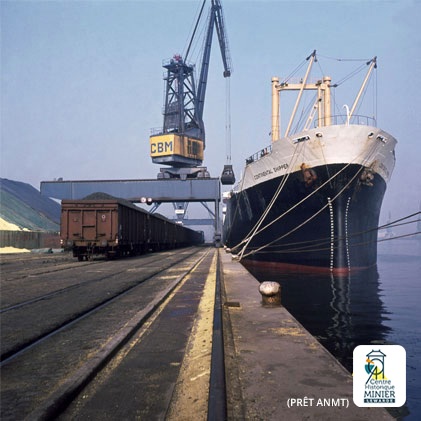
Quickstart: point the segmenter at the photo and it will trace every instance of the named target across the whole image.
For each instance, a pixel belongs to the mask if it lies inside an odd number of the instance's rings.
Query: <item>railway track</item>
[[[49,298],[66,292],[74,288],[78,288],[88,283],[102,281],[114,276],[121,274],[128,270],[125,266],[123,269],[105,276],[87,280],[82,282],[77,281],[66,287],[59,289],[55,289],[42,295],[36,297],[32,297],[24,301],[15,303],[0,309],[0,314],[12,310],[31,304],[38,301],[44,300]],[[20,275],[15,273],[13,278],[7,278],[7,273],[5,281],[10,281],[14,279],[24,279],[28,277],[36,278],[42,275],[46,275],[60,271],[73,271],[77,268],[81,267],[85,271],[87,266],[95,264],[104,263],[100,261],[95,262],[90,261],[83,263],[76,263],[57,268],[55,264],[50,268],[44,268],[41,272],[31,269]],[[150,266],[163,259],[168,252],[159,254],[159,256],[149,256],[144,260],[142,260],[141,268],[142,267]],[[133,268],[128,269],[133,271]],[[101,272],[101,269],[96,272]]]
[[[70,253],[66,252],[65,253],[55,254],[26,254],[12,255],[0,255],[0,267],[2,274],[2,280],[7,280],[7,281],[26,278],[32,274],[43,273],[43,272],[47,273],[51,271],[65,269],[74,266],[75,260]],[[94,264],[99,261],[92,261],[88,264]]]
[[[169,252],[165,252],[141,258],[112,262],[113,270],[105,276],[102,272],[94,272],[94,276],[63,288],[36,296],[29,300],[4,308],[2,316],[2,360],[1,364],[2,384],[1,419],[18,419],[28,417],[32,419],[55,417],[74,399],[77,394],[129,339],[140,327],[151,322],[157,310],[165,300],[172,303],[172,298],[168,299],[172,292],[196,272],[202,261],[214,255],[212,249],[191,248]],[[86,266],[74,268],[78,277],[85,269],[85,276],[92,275]],[[110,262],[96,264],[95,269],[100,270]],[[55,276],[63,271],[49,273]],[[194,293],[200,297],[199,290]]]
[[[133,260],[130,266],[125,261],[119,261],[118,266],[108,265],[110,272],[105,275],[101,271],[96,271],[89,275],[85,272],[89,279],[81,280],[84,268],[76,267],[76,273],[73,277],[75,283],[69,286],[5,308],[2,315],[2,340],[0,360],[0,366],[29,349],[34,345],[57,333],[81,319],[107,305],[157,275],[197,253],[197,249],[188,249],[183,252],[170,254],[166,253],[152,258]],[[165,260],[164,264],[156,266],[157,261]],[[108,284],[104,290],[104,283]],[[17,325],[20,329],[16,329]]]
[[[44,275],[59,271],[72,270],[77,267],[84,267],[93,265],[107,263],[106,257],[96,257],[96,259],[82,262],[79,262],[68,252],[61,254],[48,256],[44,254],[28,255],[26,257],[17,257],[13,255],[6,255],[0,256],[0,266],[2,274],[2,281],[22,280],[29,277]],[[135,257],[125,257],[126,262],[137,258]],[[148,257],[157,258],[147,254],[141,257]]]

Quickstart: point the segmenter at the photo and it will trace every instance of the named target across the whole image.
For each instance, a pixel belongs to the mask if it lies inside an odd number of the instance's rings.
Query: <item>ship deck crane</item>
[[[166,71],[164,78],[165,82],[165,100],[163,114],[163,127],[157,130],[153,130],[150,139],[150,153],[153,163],[169,166],[161,169],[158,178],[186,178],[209,177],[206,167],[201,166],[204,158],[205,140],[205,129],[203,119],[204,106],[213,34],[215,26],[219,42],[224,69],[223,76],[226,78],[231,76],[231,64],[221,4],[219,0],[211,0],[211,4],[200,70],[200,75],[196,85],[194,78],[194,65],[188,62],[188,56],[204,7],[206,0],[204,0],[185,57],[177,55],[162,64]],[[222,178],[229,182],[222,184],[233,184],[235,180],[231,165],[225,165]]]

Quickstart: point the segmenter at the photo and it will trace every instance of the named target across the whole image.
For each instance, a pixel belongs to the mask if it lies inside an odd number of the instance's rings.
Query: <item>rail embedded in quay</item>
[[[64,293],[74,288],[78,288],[85,284],[104,280],[123,273],[128,269],[124,268],[123,269],[105,276],[81,282],[78,282],[61,289],[56,289],[46,294],[5,307],[0,309],[0,314],[42,300]],[[89,261],[81,263],[76,263],[76,262],[69,264],[64,267],[51,269],[45,268],[42,272],[28,270],[20,272],[20,277],[21,279],[32,276],[49,274],[60,271],[72,270],[78,267],[86,268],[88,266],[95,264],[104,263],[104,261]],[[163,255],[159,254],[158,256],[151,255],[152,259],[149,259],[146,263],[142,262],[142,267],[150,266],[163,259]],[[17,276],[15,272],[12,279],[16,279]],[[11,278],[6,278],[7,282]]]
[[[65,380],[61,380],[62,385],[67,385],[66,391],[62,388],[57,389],[50,397],[48,401],[44,401],[45,405],[35,408],[35,412],[32,411],[24,413],[37,418],[36,413],[43,413],[48,418],[50,411],[56,412],[57,406],[62,408],[63,398],[66,402],[69,398],[69,389],[79,390],[80,383],[88,382],[93,372],[97,371],[104,364],[107,359],[112,357],[117,350],[129,339],[132,334],[152,316],[160,305],[185,278],[190,273],[195,271],[197,267],[209,253],[211,249],[195,248],[195,253],[191,253],[183,259],[179,259],[164,270],[160,271],[160,274],[154,278],[161,278],[163,283],[167,278],[171,278],[171,282],[167,282],[165,289],[160,289],[148,303],[145,307],[141,308],[131,320],[111,338],[107,339],[99,352],[90,354],[91,358],[76,371],[72,376],[67,376]],[[28,360],[34,352],[30,352],[27,355],[21,353],[18,358],[14,358],[3,362],[2,370],[5,375],[3,379],[6,383],[9,374],[17,367],[22,369],[22,365],[28,364]],[[44,349],[48,348],[57,341],[62,341],[67,331],[65,326],[61,330],[58,340],[54,339],[50,334],[50,341],[44,347]],[[3,409],[7,404],[7,390],[3,397]],[[42,345],[41,341],[31,347],[34,351],[37,345]],[[86,314],[77,321],[88,319]],[[69,331],[73,331],[76,321],[72,321],[73,326]],[[114,307],[118,305],[118,300],[114,299]],[[95,314],[92,311],[89,315]]]
[[[64,320],[58,325],[50,329],[46,330],[39,335],[35,335],[28,340],[18,344],[12,347],[5,352],[1,354],[0,367],[7,363],[11,360],[52,336],[60,332],[92,314],[105,306],[110,304],[127,294],[145,282],[178,264],[187,258],[197,253],[197,250],[193,250],[187,256],[183,255],[182,257],[170,262],[166,265],[158,270],[153,271],[145,277],[124,289],[118,291],[110,297],[108,296],[93,305],[78,312],[72,313],[71,317]],[[16,310],[22,307],[30,305],[42,300],[47,300],[61,294],[67,293],[74,289],[80,288],[92,283],[104,281],[127,272],[127,268],[105,276],[97,277],[93,279],[81,282],[63,289],[27,301],[5,309],[2,311]],[[146,264],[142,262],[138,267],[144,268],[154,264],[163,258],[161,256]]]
[[[200,255],[188,269],[179,276],[163,291],[154,298],[154,300],[136,314],[122,330],[116,335],[92,358],[85,364],[39,407],[29,416],[34,419],[52,419],[62,412],[65,407],[73,400],[83,387],[85,387],[93,378],[116,353],[135,334],[137,329],[153,317],[156,310],[187,276],[191,272],[200,264],[209,252],[209,250]]]
[[[101,419],[107,417],[118,419],[178,419],[180,414],[187,419],[248,419],[259,413],[263,419],[276,419],[282,413],[293,419],[302,419],[304,413],[331,419],[349,415],[357,419],[390,419],[386,411],[354,407],[352,401],[352,377],[282,306],[267,309],[262,307],[257,289],[258,282],[237,262],[231,260],[231,256],[221,251],[199,248],[190,251],[185,259],[175,265],[175,257],[164,271],[94,312],[87,315],[2,365],[2,419],[28,418],[33,419]],[[288,408],[287,397],[299,395],[347,399],[350,408]],[[147,271],[146,259],[123,260],[125,265],[132,263],[126,274],[138,274],[143,266]],[[159,265],[157,257],[170,256],[169,251],[149,259]],[[24,305],[15,312],[26,310]],[[103,289],[110,285],[102,282]]]
[[[211,372],[209,389],[208,412],[208,420],[227,420],[226,394],[224,344],[222,305],[222,295],[221,291],[222,287],[223,270],[221,264],[220,254],[218,252],[217,261],[216,274],[215,297],[213,325],[212,352]]]

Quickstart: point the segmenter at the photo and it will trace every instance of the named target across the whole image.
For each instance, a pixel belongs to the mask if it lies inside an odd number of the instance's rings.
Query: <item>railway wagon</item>
[[[203,242],[203,234],[181,226],[159,215],[152,214],[124,200],[118,198],[102,200],[63,200],[61,216],[61,246],[73,249],[73,255],[80,260],[87,259],[92,259],[94,254],[102,254],[108,257],[140,254],[149,251],[155,251],[199,244]]]

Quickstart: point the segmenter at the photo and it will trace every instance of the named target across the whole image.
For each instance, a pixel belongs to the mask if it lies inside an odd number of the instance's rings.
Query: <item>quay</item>
[[[225,358],[227,378],[228,419],[269,420],[301,420],[306,419],[335,420],[389,420],[394,418],[384,409],[357,407],[353,402],[352,395],[353,391],[352,376],[283,306],[275,307],[262,307],[262,299],[258,289],[259,282],[239,263],[231,260],[231,255],[221,252],[225,293],[225,303],[236,303],[225,307],[225,320],[224,327],[226,334]],[[344,399],[350,405],[328,406],[327,403]],[[295,399],[294,403],[287,404],[290,399]],[[324,404],[317,405],[320,398]],[[238,417],[238,413],[244,414]]]
[[[32,256],[2,257],[1,298],[1,419],[44,419],[237,420],[300,420],[304,419],[343,420],[384,420],[393,419],[385,409],[358,408],[352,401],[352,377],[320,343],[305,330],[283,306],[263,306],[258,282],[245,268],[222,249],[206,247],[193,247],[112,261],[75,262],[63,255],[43,260]]]

